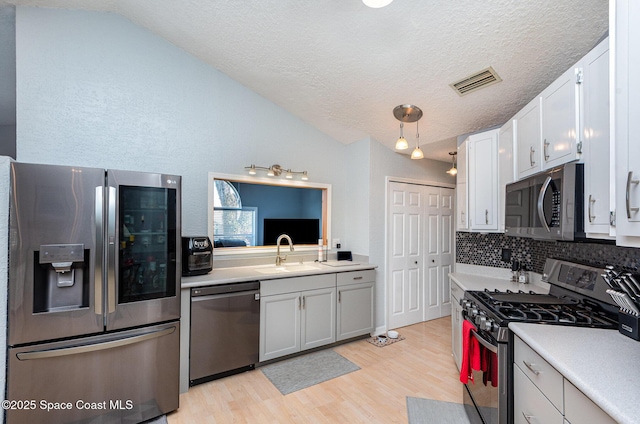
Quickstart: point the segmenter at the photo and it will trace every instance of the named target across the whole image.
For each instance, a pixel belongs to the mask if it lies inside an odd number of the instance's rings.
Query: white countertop
[[[537,293],[548,294],[550,285],[542,282],[541,283],[539,274],[531,273],[531,277],[532,283],[522,284],[510,281],[511,270],[505,269],[485,267],[460,264],[456,264],[456,272],[449,274],[450,278],[456,282],[464,291],[475,291],[487,289],[492,290],[496,289],[501,291],[510,290],[516,292],[520,290],[527,292],[532,291]]]
[[[640,416],[640,391],[637,386],[640,379],[640,343],[623,335],[616,330],[611,330],[535,324],[511,323],[508,327],[547,361],[568,380],[615,420],[620,423],[637,423]]]
[[[262,269],[269,268],[271,265],[262,265],[220,268],[215,268],[207,274],[203,275],[187,277],[182,277],[181,282],[181,288],[189,288],[252,281],[260,280],[260,281],[283,278],[313,275],[354,271],[358,271],[377,268],[378,266],[366,263],[362,263],[336,266],[332,266],[322,263],[316,263],[312,262],[303,264],[317,267],[319,269],[309,269],[298,271],[264,274],[257,270]],[[295,264],[291,264],[295,269]]]

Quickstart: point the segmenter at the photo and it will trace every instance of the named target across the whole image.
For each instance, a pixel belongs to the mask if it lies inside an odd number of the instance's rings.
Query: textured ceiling
[[[419,106],[425,114],[420,123],[420,142],[427,157],[449,161],[448,151],[455,147],[455,138],[459,135],[502,124],[595,45],[608,29],[608,2],[604,0],[397,0],[382,9],[370,9],[357,0],[157,0],[151,1],[111,0],[0,0],[1,3],[95,10],[115,12],[146,28],[192,54],[341,142],[350,143],[370,136],[392,149],[399,134],[399,123],[392,115],[395,105],[410,103]],[[504,81],[460,98],[448,84],[491,65]],[[411,146],[415,143],[415,124],[406,124],[404,133]]]

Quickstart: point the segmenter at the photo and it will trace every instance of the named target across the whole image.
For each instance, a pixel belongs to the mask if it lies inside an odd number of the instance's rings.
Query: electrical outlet
[[[333,248],[340,248],[340,239],[335,238],[332,240],[332,244]]]

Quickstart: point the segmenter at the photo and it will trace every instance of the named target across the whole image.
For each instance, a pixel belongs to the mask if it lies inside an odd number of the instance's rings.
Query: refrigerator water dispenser
[[[55,244],[51,245],[41,245],[39,251],[35,252],[37,257],[35,262],[34,313],[45,312],[54,312],[58,310],[65,310],[86,307],[88,306],[88,293],[85,293],[85,286],[88,286],[88,281],[85,281],[85,276],[89,275],[88,268],[88,261],[85,261],[85,250],[83,244]]]

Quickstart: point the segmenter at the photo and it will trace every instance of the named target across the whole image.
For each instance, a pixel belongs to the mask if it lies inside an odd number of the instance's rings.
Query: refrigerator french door
[[[140,422],[178,408],[179,329],[180,307],[180,176],[76,167],[11,163],[9,294],[7,400],[35,399],[39,401],[74,405],[62,410],[44,412],[40,407],[7,411],[7,422],[82,422],[101,423]],[[97,404],[105,402],[106,408],[82,408],[82,401]]]

